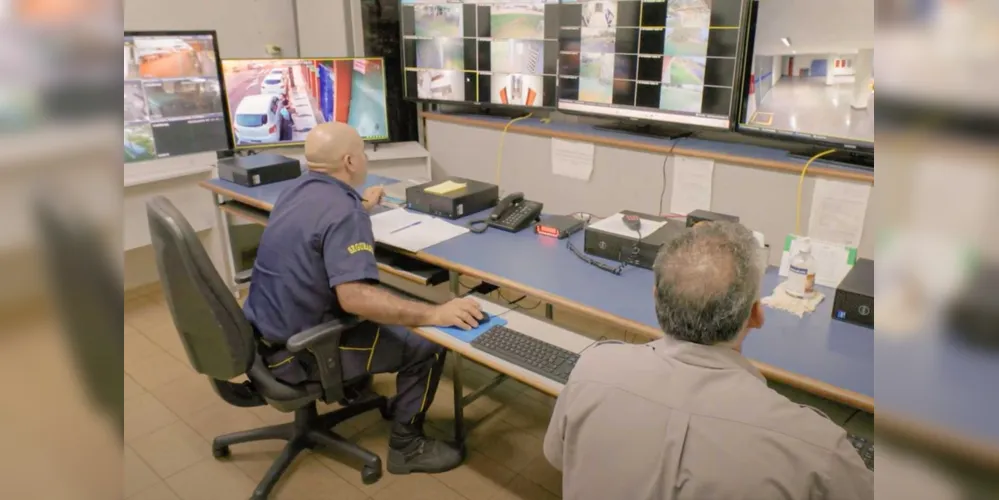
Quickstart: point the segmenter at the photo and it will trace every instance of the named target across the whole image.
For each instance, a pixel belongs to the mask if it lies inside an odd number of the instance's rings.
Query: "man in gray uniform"
[[[656,310],[665,338],[642,345],[603,343],[592,348],[580,359],[557,402],[544,444],[545,457],[563,473],[564,499],[646,499],[709,500],[748,499],[873,499],[873,476],[847,439],[846,431],[810,408],[797,405],[768,387],[760,372],[741,354],[741,346],[750,330],[763,326],[764,314],[758,297],[762,274],[755,258],[757,244],[750,232],[739,224],[708,222],[687,230],[661,250],[654,269]]]

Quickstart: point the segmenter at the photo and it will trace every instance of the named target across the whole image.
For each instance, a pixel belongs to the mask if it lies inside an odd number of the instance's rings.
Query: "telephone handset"
[[[473,232],[482,233],[489,226],[510,232],[519,232],[540,218],[543,207],[543,203],[524,199],[523,193],[517,192],[504,197],[497,205],[487,219],[480,221],[475,221],[470,224],[470,228]]]

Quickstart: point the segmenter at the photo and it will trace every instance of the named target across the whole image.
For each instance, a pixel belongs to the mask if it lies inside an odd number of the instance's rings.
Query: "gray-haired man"
[[[768,499],[865,499],[873,497],[873,476],[849,442],[844,430],[809,408],[795,404],[768,387],[758,370],[741,354],[741,346],[749,331],[762,326],[765,320],[758,296],[762,272],[755,258],[757,243],[747,228],[732,223],[705,223],[687,230],[663,248],[654,267],[656,312],[665,337],[644,345],[602,344],[587,351],[577,364],[556,405],[543,448],[548,461],[563,472],[563,493],[565,499]]]

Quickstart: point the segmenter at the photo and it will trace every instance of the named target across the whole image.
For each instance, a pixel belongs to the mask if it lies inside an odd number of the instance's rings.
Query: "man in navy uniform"
[[[476,301],[460,298],[438,306],[405,299],[377,286],[379,277],[374,254],[374,242],[369,210],[379,202],[383,192],[379,186],[358,193],[367,175],[367,160],[362,139],[352,127],[335,122],[318,125],[306,137],[305,156],[309,171],[293,186],[284,191],[275,204],[258,249],[250,291],[244,307],[245,314],[269,348],[264,347],[267,363],[278,378],[292,385],[317,378],[308,356],[295,357],[280,347],[293,334],[344,315],[356,315],[369,321],[342,336],[341,353],[343,376],[346,381],[372,373],[397,372],[397,394],[389,404],[394,417],[387,467],[390,473],[441,472],[457,467],[462,461],[460,452],[446,443],[425,437],[422,427],[425,413],[432,401],[443,369],[445,350],[401,326],[435,325],[474,328],[483,316]]]

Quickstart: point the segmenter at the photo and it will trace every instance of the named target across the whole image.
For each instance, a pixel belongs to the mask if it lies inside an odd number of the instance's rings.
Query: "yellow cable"
[[[806,163],[801,172],[798,185],[796,205],[796,211],[795,234],[800,236],[800,221],[802,198],[803,183],[808,169],[812,162],[822,157],[835,152],[835,149],[829,149],[812,156]]]
[[[515,122],[529,118],[534,114],[529,112],[527,115],[512,119],[503,128],[499,142],[499,148],[497,154],[497,162],[495,172],[495,184],[500,187],[502,161],[503,147],[506,134],[509,129]]]

